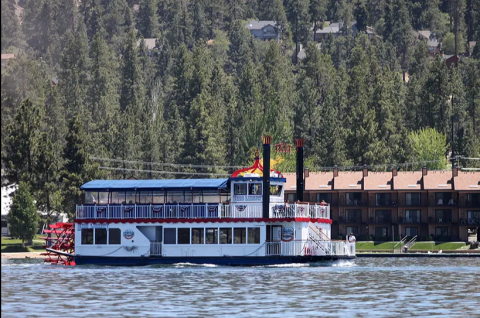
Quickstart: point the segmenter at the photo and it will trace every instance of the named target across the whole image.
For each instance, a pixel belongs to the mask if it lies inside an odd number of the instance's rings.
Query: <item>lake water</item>
[[[419,316],[456,317],[480,317],[480,258],[440,258],[436,259],[416,258],[360,258],[352,261],[338,261],[321,264],[259,267],[233,267],[197,266],[186,264],[170,266],[128,267],[66,267],[43,265],[41,260],[20,260],[2,259],[1,278],[1,317],[223,317],[400,317]]]

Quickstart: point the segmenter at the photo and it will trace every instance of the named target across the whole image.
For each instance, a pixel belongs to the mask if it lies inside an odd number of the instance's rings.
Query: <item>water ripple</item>
[[[449,259],[423,259],[364,258],[351,261],[328,262],[308,265],[294,264],[287,266],[245,267],[236,268],[205,264],[199,265],[184,263],[170,266],[122,267],[101,267],[93,266],[65,267],[44,265],[38,260],[20,260],[2,259],[1,282],[1,307],[2,317],[46,317],[59,316],[82,317],[88,316],[105,317],[253,317],[261,316],[270,317],[424,317],[480,317],[480,259],[465,258]]]

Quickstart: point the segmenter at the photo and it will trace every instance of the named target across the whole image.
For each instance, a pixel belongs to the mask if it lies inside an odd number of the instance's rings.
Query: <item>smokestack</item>
[[[363,177],[368,177],[368,169],[366,165],[364,165],[363,172]]]
[[[271,143],[272,137],[270,136],[264,135],[262,139],[263,139],[263,204],[263,218],[269,218],[269,214],[270,192],[270,153]]]
[[[393,177],[397,176],[397,169],[395,166],[392,170],[392,177]]]
[[[300,138],[295,138],[295,143],[297,152],[296,155],[296,174],[297,180],[296,184],[297,198],[298,201],[303,201],[304,199],[303,195],[304,193],[304,175],[303,177],[304,169],[304,146],[305,140]]]
[[[333,175],[334,179],[336,177],[338,177],[338,168],[336,165],[333,170]]]
[[[454,163],[452,170],[452,177],[458,177],[458,168]]]
[[[425,176],[427,175],[427,169],[428,168],[424,167],[422,169],[422,175]]]

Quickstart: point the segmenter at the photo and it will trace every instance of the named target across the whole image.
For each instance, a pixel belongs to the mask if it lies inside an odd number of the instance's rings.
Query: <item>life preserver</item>
[[[310,248],[308,247],[309,246],[305,247],[305,256],[310,256],[311,254]]]

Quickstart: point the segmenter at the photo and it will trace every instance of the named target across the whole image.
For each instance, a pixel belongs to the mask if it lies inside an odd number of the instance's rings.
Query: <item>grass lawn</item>
[[[356,250],[392,250],[394,245],[398,243],[399,242],[376,242],[378,243],[370,242],[356,242]],[[395,247],[399,249],[400,244]]]
[[[448,242],[444,243],[439,242],[435,243],[431,242],[416,242],[418,243],[414,244],[410,250],[421,250],[428,251],[449,250],[455,250],[460,248],[466,245],[466,243],[457,242],[457,243]]]
[[[30,252],[41,251],[45,249],[45,245],[43,239],[41,242],[40,237],[43,235],[35,235],[34,239],[33,240],[33,246],[28,246],[24,249],[22,248],[22,244],[20,239],[13,239],[9,237],[2,237],[1,240],[1,252],[3,253],[18,252]]]

